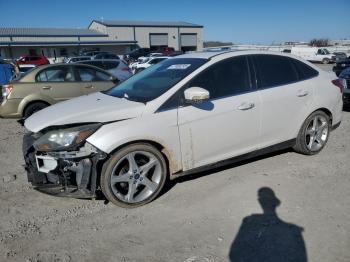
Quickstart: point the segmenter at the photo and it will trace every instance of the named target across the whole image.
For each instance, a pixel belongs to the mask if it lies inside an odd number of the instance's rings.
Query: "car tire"
[[[330,60],[328,58],[324,58],[322,61],[323,64],[329,64]]]
[[[100,183],[102,191],[106,198],[115,205],[126,208],[132,208],[144,205],[154,200],[159,194],[163,188],[167,179],[168,171],[166,161],[162,153],[152,145],[144,143],[137,143],[125,147],[113,154],[107,162],[103,165],[102,172],[100,179]]]
[[[35,102],[26,107],[23,114],[23,117],[26,118],[30,117],[33,114],[49,106],[48,104],[41,102]]]
[[[330,119],[328,115],[322,111],[318,110],[311,114],[304,122],[300,130],[296,139],[296,143],[293,148],[296,152],[307,155],[313,155],[319,153],[324,147],[327,143],[331,128],[330,125]]]

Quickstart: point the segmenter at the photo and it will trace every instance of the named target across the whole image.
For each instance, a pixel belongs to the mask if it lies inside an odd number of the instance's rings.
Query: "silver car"
[[[78,56],[76,57],[68,57],[64,58],[63,62],[66,63],[71,63],[84,61],[89,60],[91,60],[91,57],[87,56]]]
[[[81,63],[91,65],[98,67],[107,71],[117,78],[118,80],[123,81],[134,75],[129,67],[124,61],[115,59],[93,59],[95,60],[83,61],[78,62]]]

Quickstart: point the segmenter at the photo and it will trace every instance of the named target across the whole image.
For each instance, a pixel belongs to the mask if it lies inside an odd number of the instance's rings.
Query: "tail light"
[[[6,98],[9,96],[13,89],[14,88],[13,85],[9,84],[10,85],[4,85],[2,88],[2,95],[5,99]]]
[[[342,93],[343,93],[344,85],[343,80],[339,79],[335,79],[335,80],[330,81],[341,90],[339,91]]]

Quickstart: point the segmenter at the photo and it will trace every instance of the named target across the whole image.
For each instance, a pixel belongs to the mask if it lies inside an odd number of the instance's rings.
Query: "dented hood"
[[[94,93],[92,94],[83,96],[55,104],[36,113],[27,119],[24,124],[27,129],[32,132],[37,132],[47,127],[79,123],[103,122],[116,121],[124,119],[128,119],[137,117],[141,115],[145,107],[145,104],[111,96],[100,93]]]

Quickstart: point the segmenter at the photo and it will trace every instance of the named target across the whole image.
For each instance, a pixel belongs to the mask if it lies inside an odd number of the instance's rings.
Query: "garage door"
[[[168,46],[168,34],[150,34],[150,45],[153,46]]]
[[[181,34],[181,45],[182,47],[197,46],[197,34]]]

